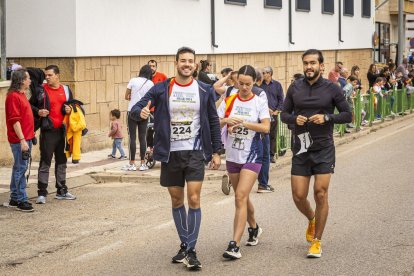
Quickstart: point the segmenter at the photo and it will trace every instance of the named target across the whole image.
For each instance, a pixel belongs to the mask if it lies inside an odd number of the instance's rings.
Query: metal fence
[[[367,125],[372,126],[374,121],[378,120],[382,122],[387,118],[393,119],[397,116],[402,116],[413,112],[414,104],[414,97],[409,90],[404,88],[399,90],[395,89],[382,93],[382,97],[379,93],[373,93],[371,89],[370,93],[362,95],[360,90],[357,91],[355,97],[353,97],[354,117],[355,118],[354,122],[356,131],[360,131],[363,118],[367,121]],[[288,128],[287,124],[282,123],[278,115],[278,127],[276,145],[277,156],[282,156],[291,148],[292,140],[292,131]],[[334,127],[334,131],[341,137],[345,134],[346,126],[345,124],[336,124]]]

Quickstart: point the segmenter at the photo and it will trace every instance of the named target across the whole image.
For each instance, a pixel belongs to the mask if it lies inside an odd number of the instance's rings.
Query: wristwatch
[[[327,114],[324,115],[324,120],[325,122],[329,122],[331,119],[329,115]]]

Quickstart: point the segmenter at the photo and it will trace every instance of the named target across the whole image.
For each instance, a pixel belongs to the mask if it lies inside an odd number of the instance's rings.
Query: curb
[[[132,174],[119,174],[107,172],[94,172],[87,175],[93,181],[90,183],[102,183],[115,182],[126,183],[159,182],[160,176]],[[388,120],[363,129],[363,130],[349,134],[343,137],[335,137],[335,146],[339,146],[345,144],[376,131],[380,129],[385,128],[397,122],[399,122],[414,118],[414,114],[399,116],[391,120]],[[277,159],[275,164],[270,163],[270,172],[284,167],[291,164],[291,151],[288,151],[285,155]],[[204,181],[212,181],[221,180],[225,170],[219,170],[215,171],[206,169]],[[84,176],[81,176],[69,178],[73,180],[74,186],[76,186],[77,178],[80,178]]]

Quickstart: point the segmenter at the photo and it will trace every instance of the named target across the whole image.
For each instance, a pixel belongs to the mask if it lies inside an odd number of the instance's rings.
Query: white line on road
[[[414,124],[410,124],[412,125],[405,126],[390,133],[384,135],[375,139],[370,140],[370,141],[363,144],[361,144],[357,146],[355,146],[337,155],[339,156],[343,155],[348,154],[356,150],[362,149],[363,148],[371,144],[377,143],[377,142],[399,133],[405,131],[410,128],[414,127]]]
[[[86,261],[104,254],[114,249],[121,247],[123,243],[122,241],[118,241],[114,243],[100,248],[96,250],[79,256],[75,258],[70,260],[71,261]]]
[[[174,221],[172,220],[167,222],[154,227],[154,229],[157,229],[158,230],[167,228],[173,225],[174,223]]]
[[[234,202],[234,198],[233,196],[229,196],[231,197],[222,200],[215,203],[213,204],[216,205],[224,205]]]

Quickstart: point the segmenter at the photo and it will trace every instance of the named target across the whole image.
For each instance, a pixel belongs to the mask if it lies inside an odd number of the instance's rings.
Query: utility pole
[[[6,60],[6,4],[6,0],[0,0],[0,11],[1,37],[1,79],[6,80],[6,69],[7,65]]]
[[[399,0],[398,5],[398,54],[397,52],[398,59],[397,63],[398,65],[402,64],[404,50],[405,48],[405,30],[404,25],[405,27],[404,20],[404,13],[403,15],[404,9],[404,0]]]

